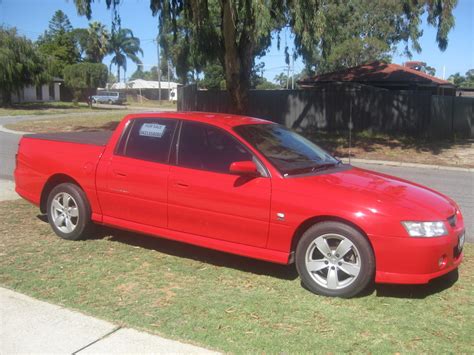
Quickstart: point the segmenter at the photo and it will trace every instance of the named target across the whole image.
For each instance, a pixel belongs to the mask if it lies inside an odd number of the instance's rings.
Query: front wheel
[[[310,291],[324,296],[341,297],[348,298],[356,295],[366,288],[373,280],[375,269],[375,258],[370,243],[361,233],[352,227],[342,223],[329,221],[316,224],[311,227],[304,233],[297,246],[296,253],[296,267],[303,283]]]
[[[75,240],[84,239],[92,233],[93,229],[93,223],[91,220],[91,210],[85,194],[78,186],[70,183],[63,183],[53,188],[48,197],[47,206],[48,220],[54,232],[61,238],[69,240]]]

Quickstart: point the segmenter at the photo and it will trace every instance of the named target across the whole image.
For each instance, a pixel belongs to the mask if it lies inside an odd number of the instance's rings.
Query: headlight
[[[448,234],[444,221],[426,222],[405,221],[401,223],[405,228],[408,233],[411,237],[436,237],[443,236]]]

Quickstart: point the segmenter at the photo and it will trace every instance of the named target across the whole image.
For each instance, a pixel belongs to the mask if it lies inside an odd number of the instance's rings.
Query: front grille
[[[447,218],[448,221],[451,226],[451,227],[455,227],[457,222],[457,215],[455,214]]]

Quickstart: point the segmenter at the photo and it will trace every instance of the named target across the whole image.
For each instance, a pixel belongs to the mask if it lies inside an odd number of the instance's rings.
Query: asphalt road
[[[20,135],[7,133],[0,131],[0,179],[13,179],[13,172],[15,164],[15,156],[17,149],[18,143],[21,137]],[[0,117],[0,125],[4,125],[10,123],[26,119],[25,117]]]
[[[437,169],[432,169],[408,167],[397,167],[372,164],[353,164],[363,168],[377,171],[407,179],[429,187],[439,191],[453,198],[459,205],[464,216],[466,228],[466,240],[470,242],[474,242],[474,173],[465,171],[457,171]],[[15,156],[20,135],[2,132],[0,130],[0,178],[12,180],[15,161]],[[32,119],[31,115],[30,117],[0,117],[0,125],[2,125],[19,120]],[[47,118],[61,118],[56,115]],[[38,116],[39,119],[44,119],[46,116]]]

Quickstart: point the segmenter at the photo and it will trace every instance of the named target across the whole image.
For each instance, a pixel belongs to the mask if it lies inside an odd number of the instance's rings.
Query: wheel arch
[[[312,226],[318,223],[325,222],[329,221],[338,222],[348,225],[353,228],[360,232],[367,240],[373,251],[375,256],[374,248],[367,234],[361,227],[349,220],[340,217],[328,215],[321,215],[319,216],[314,216],[303,221],[297,228],[293,235],[291,243],[291,253],[294,254],[299,241],[306,230]]]
[[[71,183],[76,185],[83,190],[81,186],[77,181],[67,174],[58,173],[49,177],[44,186],[41,193],[40,202],[40,211],[45,214],[47,210],[47,203],[48,197],[53,188],[60,184],[65,183]]]

